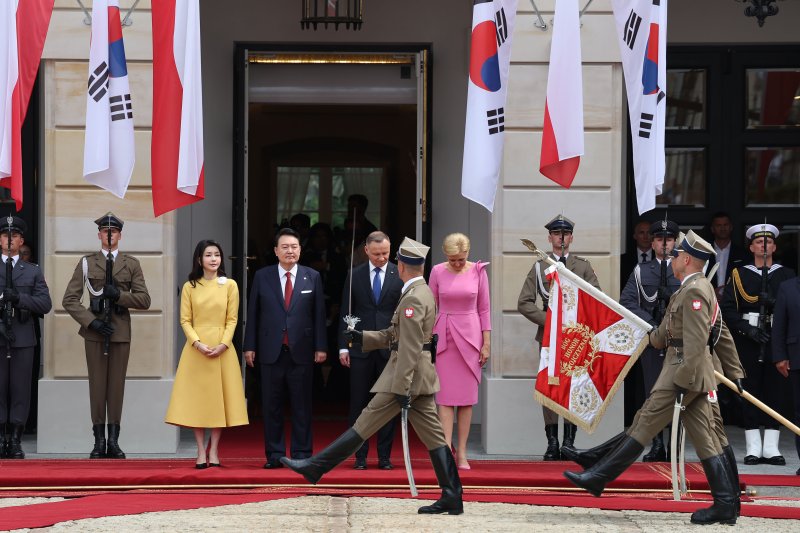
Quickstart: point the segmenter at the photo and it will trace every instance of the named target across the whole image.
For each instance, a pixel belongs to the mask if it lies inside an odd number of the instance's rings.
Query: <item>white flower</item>
[[[217,280],[219,285],[225,285],[228,279],[227,277],[221,276],[217,278]]]

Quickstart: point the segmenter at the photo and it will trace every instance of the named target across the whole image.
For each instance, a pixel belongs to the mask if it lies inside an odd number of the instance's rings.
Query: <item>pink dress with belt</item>
[[[481,380],[480,351],[483,344],[483,330],[491,330],[490,303],[487,275],[484,268],[489,264],[478,261],[466,272],[455,274],[448,270],[447,263],[435,265],[430,275],[429,286],[437,303],[437,314],[433,330],[439,337],[435,364],[441,387],[436,396],[436,402],[441,405],[454,406],[475,405],[478,398],[478,386]]]

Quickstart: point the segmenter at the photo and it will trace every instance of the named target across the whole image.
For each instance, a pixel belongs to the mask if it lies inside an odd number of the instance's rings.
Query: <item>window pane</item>
[[[380,167],[333,167],[332,172],[332,226],[337,227],[344,227],[344,220],[353,214],[347,212],[348,207],[347,200],[350,195],[359,193],[367,197],[368,206],[364,216],[377,227],[381,228],[381,191],[384,168]]]
[[[798,259],[800,259],[800,226],[794,225],[786,225],[781,228],[780,234],[776,240],[775,260],[785,267],[791,268],[796,272],[798,268]]]
[[[747,148],[745,152],[746,177],[745,206],[765,205],[795,206],[800,204],[800,147],[765,147],[761,148]]]
[[[667,98],[666,129],[706,129],[706,84],[707,74],[705,69],[669,69],[667,73]]]
[[[751,129],[760,128],[794,128],[800,126],[800,69],[748,69],[746,73],[747,95],[747,127]]]
[[[319,199],[319,189],[320,169],[315,167],[277,167],[277,178],[276,221],[279,225],[288,221],[294,214],[304,213],[312,217],[312,224],[318,219]]]
[[[663,189],[663,193],[655,198],[658,206],[672,206],[681,205],[696,206],[700,207],[706,205],[706,148],[669,148],[665,150],[666,168]]]

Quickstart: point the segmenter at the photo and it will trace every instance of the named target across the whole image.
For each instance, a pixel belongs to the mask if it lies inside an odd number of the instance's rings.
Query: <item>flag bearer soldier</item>
[[[549,232],[548,241],[552,245],[551,259],[564,263],[567,268],[599,290],[599,283],[590,262],[586,259],[569,253],[569,248],[573,238],[574,222],[560,214],[544,225]],[[549,297],[550,284],[547,280],[540,262],[536,262],[526,277],[518,299],[518,311],[526,318],[539,326],[535,339],[541,345]],[[543,414],[548,445],[543,457],[544,461],[555,461],[560,459],[558,435],[558,414],[543,406]],[[564,420],[563,447],[573,447],[577,426]],[[537,306],[537,294],[541,297],[542,303],[541,307]]]
[[[674,276],[670,264],[671,256],[679,230],[678,225],[674,222],[666,219],[650,224],[649,233],[653,239],[651,244],[654,260],[636,265],[633,270],[620,296],[620,304],[655,327],[660,323],[669,298],[680,286],[680,281]],[[657,380],[662,368],[665,351],[647,347],[640,356],[645,395],[647,397]],[[645,462],[666,461],[667,458],[662,433],[658,433],[654,438],[649,452],[641,459]]]
[[[380,331],[361,331],[348,329],[344,335],[354,344],[361,344],[363,351],[391,348],[390,358],[384,370],[371,390],[375,395],[359,416],[354,425],[320,453],[307,459],[293,460],[282,458],[280,462],[302,475],[310,482],[316,484],[323,475],[361,448],[363,442],[375,433],[404,408],[409,409],[408,417],[429,453],[435,474],[442,492],[441,498],[431,505],[419,508],[419,514],[463,514],[462,487],[455,460],[446,442],[433,395],[440,389],[435,367],[435,346],[432,333],[436,312],[435,300],[423,277],[425,258],[430,248],[406,237],[397,252],[398,273],[404,284],[398,304],[388,328]]]
[[[139,261],[135,257],[120,252],[118,247],[124,222],[110,212],[95,220],[102,249],[81,259],[77,265],[63,297],[63,307],[80,325],[79,334],[84,338],[89,382],[90,408],[95,443],[89,458],[126,458],[118,443],[126,375],[131,343],[131,322],[129,309],[148,309],[151,302]],[[113,262],[113,283],[106,283],[106,265],[109,252]],[[85,287],[90,294],[89,308],[84,307],[81,303]],[[109,320],[105,320],[105,305],[112,305]],[[106,337],[109,337],[108,354],[104,354]],[[106,422],[109,435],[106,439]]]
[[[597,496],[601,495],[606,485],[618,477],[636,460],[646,444],[671,421],[674,409],[679,408],[688,435],[694,446],[704,468],[714,502],[710,508],[698,510],[691,517],[692,523],[705,524],[717,523],[736,524],[736,505],[739,487],[735,485],[735,477],[727,457],[714,430],[712,402],[716,400],[716,381],[709,346],[713,325],[718,322],[719,310],[713,285],[702,275],[703,266],[715,251],[708,242],[690,231],[677,248],[678,256],[671,261],[674,275],[681,280],[681,287],[671,296],[666,315],[657,329],[652,330],[649,336],[652,347],[667,350],[662,371],[649,397],[636,415],[630,429],[596,448],[604,450],[594,464],[581,473],[568,471],[564,474],[571,482]]]
[[[3,431],[3,439],[0,445],[0,458],[23,459],[25,455],[21,447],[21,439],[29,413],[31,397],[31,379],[34,357],[34,351],[37,341],[34,326],[36,319],[34,315],[48,313],[52,306],[49,290],[39,266],[20,259],[19,250],[24,241],[27,225],[21,218],[13,216],[1,219],[0,240],[3,264],[0,270],[0,305],[3,315],[0,324],[0,427]],[[11,287],[7,288],[6,262],[12,260]],[[5,316],[10,303],[10,316]]]
[[[775,238],[780,234],[777,228],[770,224],[757,224],[749,228],[746,233],[752,258],[745,264],[732,269],[730,279],[726,285],[721,306],[724,320],[730,326],[738,352],[747,375],[744,383],[746,390],[775,409],[789,392],[786,382],[772,363],[771,328],[771,317],[779,286],[783,281],[795,277],[794,271],[773,262],[773,255],[776,249]],[[743,419],[746,441],[746,452],[744,463],[748,465],[763,463],[774,465],[785,465],[785,459],[778,450],[779,434],[779,423],[748,402],[743,405]],[[760,426],[765,428],[762,442]],[[764,320],[760,320],[760,312],[764,311]],[[764,279],[764,270],[768,273]]]

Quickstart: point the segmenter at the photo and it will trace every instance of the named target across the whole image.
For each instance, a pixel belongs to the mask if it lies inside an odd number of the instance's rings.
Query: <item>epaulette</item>
[[[583,257],[575,255],[574,257],[575,259],[583,261],[589,263],[589,260]]]

